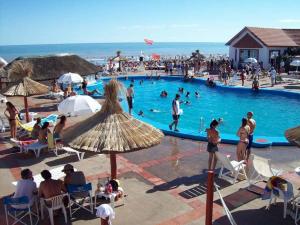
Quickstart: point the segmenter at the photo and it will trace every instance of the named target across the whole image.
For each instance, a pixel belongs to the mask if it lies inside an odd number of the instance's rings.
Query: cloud
[[[282,19],[278,21],[281,23],[300,23],[300,19]]]

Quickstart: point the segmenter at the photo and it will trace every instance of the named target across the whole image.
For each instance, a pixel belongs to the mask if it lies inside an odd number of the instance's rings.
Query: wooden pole
[[[214,185],[214,171],[210,171],[212,170],[208,171],[207,187],[207,191],[206,208],[206,221],[205,225],[212,225],[212,221],[213,207],[213,203]]]
[[[117,166],[116,159],[116,155],[115,153],[111,153],[110,155],[111,171],[111,179],[116,179],[117,177]]]
[[[29,119],[28,105],[27,96],[24,96],[24,100],[25,114],[26,121],[27,123],[30,122]]]

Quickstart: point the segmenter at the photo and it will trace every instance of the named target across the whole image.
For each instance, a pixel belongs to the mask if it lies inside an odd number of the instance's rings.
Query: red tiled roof
[[[299,46],[300,33],[300,29],[284,29],[266,28],[250,27],[246,27],[243,29],[228,42],[227,41],[226,45],[229,45],[237,38],[246,30],[247,30],[254,36],[262,43],[266,46],[271,47],[295,47]]]
[[[233,45],[233,47],[240,48],[263,48],[263,46],[247,33],[247,34],[244,35],[238,42]]]

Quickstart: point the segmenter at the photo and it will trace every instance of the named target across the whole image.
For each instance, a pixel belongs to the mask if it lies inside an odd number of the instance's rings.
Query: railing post
[[[206,210],[206,221],[205,225],[212,225],[212,221],[213,207],[213,203],[214,185],[214,171],[210,171],[212,170],[208,171],[207,185],[207,189]]]

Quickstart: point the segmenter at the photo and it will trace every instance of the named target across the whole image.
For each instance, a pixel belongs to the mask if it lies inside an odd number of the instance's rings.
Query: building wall
[[[237,67],[239,63],[239,53],[241,48],[237,48],[233,47],[240,39],[241,38],[247,33],[254,39],[258,42],[264,47],[262,48],[246,48],[249,49],[255,49],[259,50],[258,61],[263,63],[263,67],[264,69],[268,69],[270,68],[269,55],[269,51],[272,50],[280,50],[280,54],[282,55],[287,48],[285,47],[274,48],[270,48],[261,43],[259,39],[255,38],[252,34],[247,31],[244,31],[240,36],[240,37],[233,41],[229,47],[229,59],[234,61],[233,62],[234,66]],[[237,52],[236,61],[235,59],[235,50],[237,50]]]

